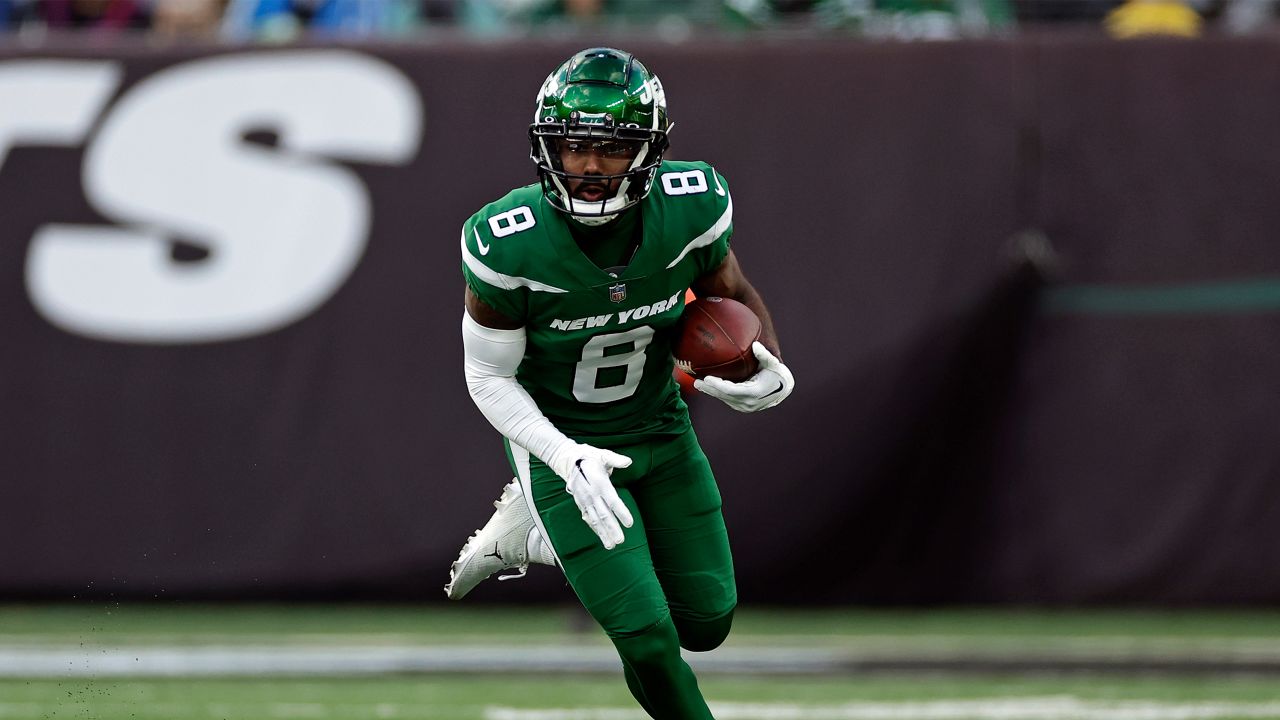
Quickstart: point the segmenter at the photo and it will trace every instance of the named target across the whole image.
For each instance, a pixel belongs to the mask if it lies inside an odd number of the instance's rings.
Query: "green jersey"
[[[569,223],[577,222],[548,204],[538,183],[519,188],[481,209],[462,226],[463,273],[470,290],[485,303],[525,326],[528,345],[516,377],[547,417],[568,436],[629,438],[680,432],[688,426],[688,414],[672,376],[671,346],[674,326],[683,311],[686,289],[699,277],[717,268],[728,254],[732,225],[732,202],[725,179],[704,162],[662,162],[649,195],[627,213],[640,213],[640,243],[629,263],[613,275],[592,263],[576,243]]]

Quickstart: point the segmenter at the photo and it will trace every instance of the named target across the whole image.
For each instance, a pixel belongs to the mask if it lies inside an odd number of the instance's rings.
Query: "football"
[[[753,343],[759,339],[762,328],[760,320],[747,306],[733,299],[710,296],[696,299],[687,304],[678,325],[672,352],[679,369],[696,377],[711,375],[735,382],[745,380],[757,372],[759,364],[751,349]]]

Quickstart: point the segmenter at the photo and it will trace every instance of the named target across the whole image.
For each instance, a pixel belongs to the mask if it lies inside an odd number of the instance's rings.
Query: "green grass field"
[[[608,645],[574,609],[518,609],[457,607],[86,605],[0,607],[0,718],[94,718],[105,720],[180,718],[255,720],[271,718],[447,718],[451,720],[643,720],[610,662],[579,672],[557,672],[552,657],[608,657]],[[727,646],[707,656],[781,657],[777,664],[744,674],[712,666],[699,671],[701,685],[720,720],[1057,720],[1189,720],[1229,718],[1280,718],[1280,613],[1184,612],[1089,612],[793,610],[744,609]],[[428,653],[525,658],[520,668],[500,670],[381,671],[360,659]],[[288,652],[292,658],[333,655],[340,666],[317,673],[238,664],[255,652]],[[812,656],[831,657],[834,664],[818,671],[790,662]],[[990,660],[998,660],[999,672],[980,671]],[[34,673],[39,660],[52,669]]]

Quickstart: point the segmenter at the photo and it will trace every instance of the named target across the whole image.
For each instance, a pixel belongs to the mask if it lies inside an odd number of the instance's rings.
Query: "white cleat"
[[[449,599],[459,600],[490,575],[503,570],[516,569],[516,573],[498,576],[499,581],[524,577],[531,562],[543,564],[555,564],[538,531],[519,484],[514,480],[506,485],[499,500],[494,503],[496,510],[485,525],[468,539],[450,570],[450,582],[443,588]]]

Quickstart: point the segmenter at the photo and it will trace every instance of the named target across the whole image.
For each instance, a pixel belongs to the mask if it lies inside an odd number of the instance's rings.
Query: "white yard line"
[[[919,635],[892,635],[876,634],[839,636],[773,635],[752,635],[739,633],[730,636],[726,646],[745,645],[842,647],[881,657],[919,656],[946,657],[957,655],[1044,655],[1049,654],[1094,657],[1192,657],[1204,659],[1206,655],[1258,659],[1280,659],[1280,638],[1234,637],[1116,636]]]
[[[581,632],[556,631],[503,634],[488,632],[294,632],[268,633],[184,632],[121,632],[86,629],[79,631],[15,633],[0,631],[0,644],[15,644],[101,640],[112,642],[125,638],[148,644],[152,643],[171,644],[176,637],[189,642],[250,643],[402,644],[425,643],[444,640],[468,644],[565,642],[571,636],[589,642],[596,642],[595,631]],[[1271,648],[1280,647],[1280,636],[1071,634],[1008,634],[958,633],[938,634],[753,632],[735,628],[730,639],[754,645],[783,644],[807,644],[830,641],[877,645],[1019,645],[1095,645],[1178,647],[1196,647],[1205,646]]]
[[[408,672],[552,672],[569,673],[618,672],[621,665],[613,648],[551,645],[529,647],[453,646],[430,647],[251,647],[239,646],[184,647],[0,648],[0,677],[17,678],[48,677],[120,677],[161,676],[165,677],[369,674]],[[844,652],[809,648],[785,649],[720,649],[717,653],[690,656],[692,665],[707,672],[812,674],[830,672],[846,661]]]
[[[620,663],[613,649],[607,645],[553,644],[526,646],[468,645],[362,645],[298,646],[228,644],[207,646],[0,646],[0,678],[299,675],[464,672],[616,673]],[[1280,672],[1280,657],[1203,652],[1192,655],[1087,653],[1059,653],[1044,649],[1002,652],[908,652],[886,653],[849,647],[758,647],[732,643],[709,653],[689,653],[685,657],[701,673],[818,675],[880,670],[982,670],[1012,672],[1022,669],[1085,668],[1092,670],[1135,667],[1153,670]]]
[[[787,703],[710,703],[717,720],[1216,720],[1230,718],[1280,718],[1280,702],[1253,703],[1220,701],[1178,703],[1144,700],[1117,701],[1083,700],[1066,696],[970,699],[888,702],[859,702],[827,705]],[[486,720],[647,720],[642,711],[604,708],[590,709],[526,709],[492,706],[484,710]]]
[[[939,634],[933,635],[852,634],[848,635],[756,634],[734,631],[725,647],[730,648],[824,647],[837,648],[883,657],[972,655],[1016,652],[1022,654],[1068,653],[1089,656],[1170,656],[1203,658],[1205,654],[1280,660],[1280,637],[1217,637],[1047,635],[1043,636]],[[570,645],[586,647],[610,647],[603,637],[590,633],[574,638],[565,633],[535,633],[504,636],[479,633],[451,634],[357,633],[228,634],[198,633],[181,636],[182,645],[335,647],[350,646],[420,647],[447,644],[474,646],[526,647],[548,645]],[[175,644],[173,634],[104,634],[86,632],[43,635],[0,633],[0,647],[31,648],[84,644],[97,647],[119,645],[122,641],[137,646],[169,647]]]

